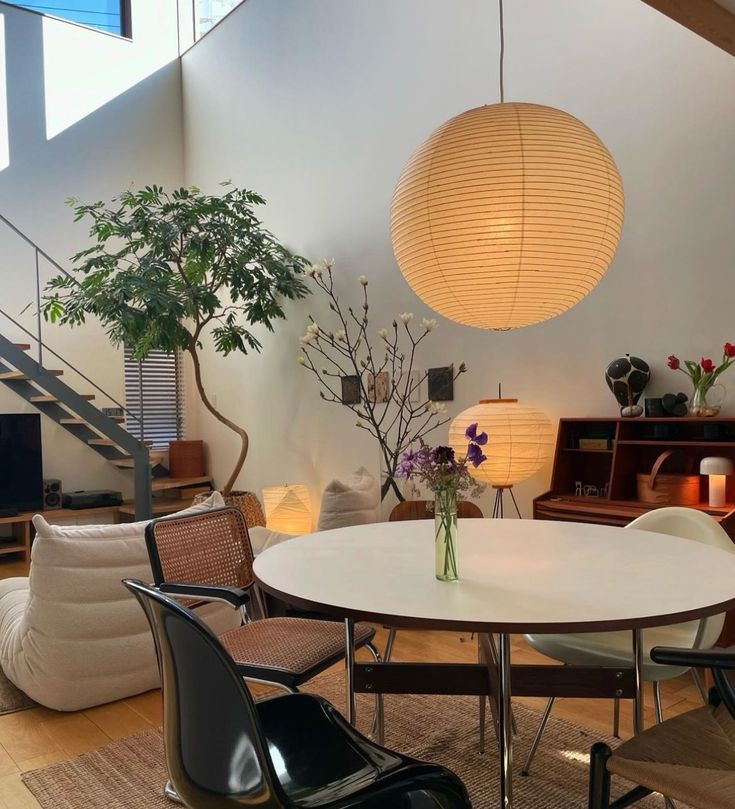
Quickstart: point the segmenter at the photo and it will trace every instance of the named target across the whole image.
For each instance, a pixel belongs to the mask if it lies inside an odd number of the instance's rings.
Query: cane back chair
[[[454,774],[440,766],[414,760],[376,745],[353,729],[325,699],[308,694],[290,694],[254,702],[236,664],[206,626],[190,611],[167,596],[136,581],[123,581],[142,606],[156,642],[163,688],[165,757],[174,790],[189,809],[241,809],[245,806],[257,806],[261,809],[320,809],[383,809],[400,806],[404,809],[472,809],[464,785]]]
[[[238,508],[225,507],[195,515],[154,520],[146,527],[146,541],[155,584],[158,590],[190,604],[192,600],[220,600],[244,611],[245,624],[220,636],[220,642],[234,659],[241,676],[251,680],[271,683],[291,691],[345,657],[345,630],[340,622],[290,617],[248,619],[247,607],[259,598],[252,568],[254,557],[244,517]],[[371,644],[375,632],[368,624],[356,624],[355,629],[355,647],[367,646],[375,656],[377,652]]]

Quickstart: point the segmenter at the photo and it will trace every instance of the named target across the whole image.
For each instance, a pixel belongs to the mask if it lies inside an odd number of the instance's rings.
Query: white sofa
[[[30,577],[0,580],[0,666],[10,681],[40,704],[61,711],[77,710],[130,696],[159,686],[159,680],[152,638],[141,608],[120,583],[126,576],[151,581],[151,572],[144,538],[145,522],[99,526],[50,526],[40,514],[33,518],[37,533],[32,550]],[[199,613],[218,634],[240,625],[239,612],[225,605],[212,603],[199,607]],[[220,495],[216,492],[203,503],[175,515],[195,513],[224,505]],[[258,544],[268,544],[258,534]]]

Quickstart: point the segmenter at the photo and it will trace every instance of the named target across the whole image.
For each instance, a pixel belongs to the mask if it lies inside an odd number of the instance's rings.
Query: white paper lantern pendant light
[[[504,330],[534,324],[562,314],[585,297],[600,280],[613,259],[620,237],[623,219],[623,185],[613,158],[595,133],[571,114],[550,107],[527,103],[505,103],[503,81],[504,50],[502,4],[499,0],[501,37],[500,74],[500,103],[478,107],[452,118],[431,134],[406,165],[396,185],[391,207],[390,224],[394,255],[407,282],[426,304],[449,319],[475,327]]]

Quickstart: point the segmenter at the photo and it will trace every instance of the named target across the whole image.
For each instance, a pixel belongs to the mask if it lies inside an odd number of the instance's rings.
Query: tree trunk
[[[202,401],[207,410],[219,421],[240,436],[241,442],[241,450],[234,469],[222,490],[224,497],[229,495],[244,464],[249,450],[249,437],[246,431],[224,416],[213,406],[206,393],[202,382],[200,362],[195,346],[191,345],[188,349],[193,361],[196,388]]]

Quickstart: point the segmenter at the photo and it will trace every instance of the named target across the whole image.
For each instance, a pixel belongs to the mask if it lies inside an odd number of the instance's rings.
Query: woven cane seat
[[[618,747],[607,763],[608,771],[698,809],[733,809],[735,805],[735,721],[722,704],[716,708],[708,706],[678,716],[652,727]]]
[[[276,617],[251,622],[220,636],[220,641],[235,661],[243,676],[277,682],[293,687],[303,682],[344,657],[345,653],[345,633],[344,624],[337,622],[285,617],[281,618]],[[367,624],[355,624],[355,646],[361,646],[369,642],[376,632]]]

